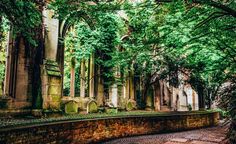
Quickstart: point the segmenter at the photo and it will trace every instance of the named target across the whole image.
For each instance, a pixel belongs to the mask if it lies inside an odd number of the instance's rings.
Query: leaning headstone
[[[97,104],[94,100],[90,100],[87,104],[87,113],[94,113],[98,112],[98,108]]]
[[[135,109],[135,105],[133,101],[129,100],[128,99],[126,106],[126,110],[129,111],[134,110]]]
[[[74,101],[71,101],[65,104],[65,113],[68,114],[73,114],[78,113],[78,103]]]

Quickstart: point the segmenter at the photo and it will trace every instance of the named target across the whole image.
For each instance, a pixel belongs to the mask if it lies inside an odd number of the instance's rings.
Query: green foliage
[[[136,77],[141,77],[144,87],[144,91],[142,95],[146,96],[148,88],[155,80],[164,79],[168,79],[173,86],[179,86],[178,73],[186,74],[190,76],[188,80],[184,81],[191,84],[193,88],[197,91],[200,97],[205,97],[209,108],[216,95],[221,85],[227,81],[235,83],[236,63],[235,55],[236,19],[236,5],[235,1],[214,1],[210,0],[200,1],[201,0],[187,1],[179,0],[168,3],[159,3],[155,1],[147,1],[131,3],[126,1],[117,5],[116,1],[107,3],[103,2],[95,2],[92,4],[85,1],[75,4],[73,0],[64,0],[62,1],[56,1],[53,5],[59,17],[64,17],[69,15],[73,17],[75,13],[81,12],[86,15],[93,23],[96,33],[93,46],[85,46],[93,50],[98,54],[97,63],[103,67],[103,73],[106,81],[115,81],[113,75],[113,71],[119,69],[122,76],[130,76],[134,70]],[[123,21],[123,28],[119,28],[113,13],[117,12],[117,9],[122,9],[126,16],[121,16]],[[228,103],[231,109],[235,110],[234,106]],[[81,47],[85,43],[80,43]],[[230,116],[234,118],[235,114]],[[63,2],[64,6],[60,6]],[[232,100],[235,98],[231,96]]]
[[[11,25],[14,26],[14,31],[15,35],[22,35],[26,40],[27,38],[28,42],[34,46],[38,45],[37,44],[36,39],[36,33],[33,33],[32,30],[39,26],[41,23],[41,21],[40,4],[33,0],[23,0],[25,1],[19,0],[1,0],[0,3],[0,15],[6,17],[4,18],[8,19]]]
[[[7,33],[9,29],[8,22],[4,17],[0,17],[0,94],[1,96],[1,92],[3,88],[2,86],[3,86],[2,84],[4,80],[5,76],[5,71],[6,55]]]
[[[105,109],[105,112],[108,114],[117,114],[118,113],[118,109],[116,108],[109,108]]]
[[[82,60],[88,61],[92,53],[96,53],[97,57],[95,63],[101,66],[102,71],[103,71],[102,75],[105,80],[105,84],[107,85],[111,84],[114,80],[113,79],[113,69],[112,69],[115,65],[112,58],[112,55],[116,48],[119,43],[119,35],[118,33],[120,29],[120,24],[121,26],[120,20],[117,16],[113,14],[103,13],[99,13],[97,17],[97,22],[93,31],[89,26],[89,25],[84,22],[75,23],[75,25],[70,32],[68,32],[64,42],[66,47],[65,52],[65,74],[66,78],[65,79],[64,87],[68,92],[69,86],[70,68],[75,66],[76,72],[79,72],[79,64]],[[76,83],[76,88],[79,89],[79,79]],[[74,60],[76,64],[74,65],[70,64]],[[76,78],[79,78],[79,73],[78,73]]]

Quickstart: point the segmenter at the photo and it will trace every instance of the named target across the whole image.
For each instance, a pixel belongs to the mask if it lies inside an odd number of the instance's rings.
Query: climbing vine
[[[1,92],[3,89],[4,84],[3,86],[5,76],[5,72],[6,58],[7,41],[7,38],[8,34],[7,36],[9,29],[9,22],[5,19],[7,18],[1,17],[0,22],[0,95],[2,94]]]

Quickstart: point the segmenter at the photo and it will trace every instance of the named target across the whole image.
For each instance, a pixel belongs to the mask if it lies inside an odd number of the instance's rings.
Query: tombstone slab
[[[90,100],[87,104],[87,113],[94,113],[98,112],[98,108],[97,104],[94,100]]]
[[[73,114],[78,113],[78,103],[74,101],[71,101],[65,104],[65,113],[68,114]]]

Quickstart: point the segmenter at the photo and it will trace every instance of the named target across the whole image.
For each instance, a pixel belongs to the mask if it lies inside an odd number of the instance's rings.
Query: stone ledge
[[[37,143],[90,143],[99,142],[107,140],[121,137],[139,135],[161,133],[166,132],[179,131],[199,128],[213,126],[218,124],[218,112],[209,112],[203,114],[199,113],[193,114],[181,114],[157,116],[153,115],[141,116],[127,116],[111,117],[90,119],[76,120],[68,120],[49,123],[43,123],[35,125],[24,126],[12,128],[4,129],[0,129],[0,143],[29,143],[33,141]],[[191,119],[191,124],[188,123],[189,119]],[[195,121],[192,120],[195,119]],[[198,122],[201,121],[201,123]]]

